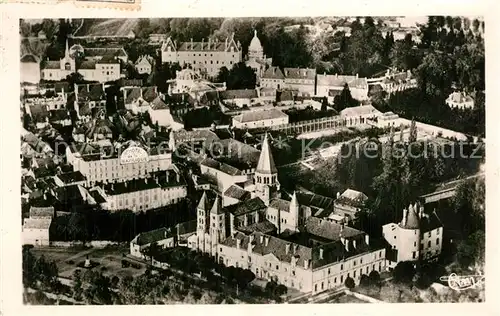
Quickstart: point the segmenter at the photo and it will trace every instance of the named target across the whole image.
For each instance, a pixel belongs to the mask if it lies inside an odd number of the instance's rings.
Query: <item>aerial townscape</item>
[[[433,16],[425,17],[343,17],[85,19],[20,19],[21,210],[24,304],[36,305],[139,304],[215,304],[433,302],[484,302],[485,230],[485,72],[484,21],[482,17]]]

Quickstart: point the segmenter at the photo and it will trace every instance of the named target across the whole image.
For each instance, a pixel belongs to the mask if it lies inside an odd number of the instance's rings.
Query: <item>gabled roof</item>
[[[271,174],[277,173],[277,169],[275,165],[274,161],[268,141],[267,133],[266,133],[263,141],[261,153],[259,159],[256,170],[256,173]]]
[[[105,55],[104,57],[97,61],[97,63],[102,64],[119,64],[119,62],[114,55]]]
[[[94,60],[85,60],[81,62],[78,68],[83,69],[95,69],[96,63]]]
[[[256,98],[258,97],[257,90],[255,89],[240,89],[238,90],[228,90],[220,92],[220,98],[225,100],[230,99],[251,99]]]
[[[224,196],[230,197],[236,199],[240,201],[242,201],[250,199],[251,195],[251,193],[243,189],[238,186],[233,184],[224,192]]]
[[[290,79],[302,79],[315,80],[316,76],[316,71],[315,69],[303,68],[284,68],[284,72],[285,78]]]
[[[137,100],[140,98],[142,93],[142,99],[147,102],[150,103],[155,100],[158,96],[157,90],[156,86],[149,86],[147,87],[136,87],[128,89],[127,90],[127,97],[125,101],[125,104],[130,104]]]
[[[233,119],[239,122],[243,123],[260,121],[265,120],[269,120],[287,117],[289,116],[278,109],[272,108],[270,109],[263,110],[249,111],[243,112],[243,113],[234,117]]]
[[[231,205],[225,207],[224,210],[234,215],[234,216],[238,216],[257,211],[266,209],[267,208],[263,201],[258,197],[256,197],[251,199],[244,201]]]
[[[77,182],[85,181],[86,178],[85,177],[80,171],[73,171],[71,172],[59,174],[57,176],[63,183],[68,184],[72,183]]]
[[[365,233],[356,229],[350,227],[314,217],[311,217],[306,220],[304,227],[306,233],[320,237],[333,241],[340,240],[341,237],[345,238],[349,238],[357,236],[364,235]]]
[[[285,200],[280,198],[274,198],[276,199],[272,199],[269,203],[269,207],[276,209],[280,211],[289,212],[290,210],[290,201]]]
[[[329,197],[324,196],[312,193],[308,193],[298,192],[296,193],[298,202],[301,205],[307,206],[311,206],[322,209],[331,210],[334,208],[334,199]]]
[[[61,68],[60,61],[52,61],[48,60],[50,61],[46,61],[44,67],[42,68],[47,69],[59,69]]]
[[[285,78],[282,72],[279,67],[277,67],[271,66],[273,67],[269,67],[264,73],[261,78],[268,79],[281,79],[283,80]]]
[[[169,106],[163,102],[163,101],[158,95],[151,103],[151,109],[154,110],[162,110],[169,109]]]
[[[312,260],[312,248],[289,242],[285,240],[258,232],[255,232],[248,236],[240,233],[228,238],[221,243],[226,246],[236,248],[238,238],[240,241],[240,249],[247,249],[250,243],[252,247],[252,252],[253,252],[262,256],[273,255],[278,261],[290,263],[293,257],[298,260],[296,264],[303,264],[303,262]],[[310,264],[309,268],[311,268]]]
[[[150,244],[154,242],[158,242],[166,239],[173,236],[171,230],[170,230],[166,228],[160,228],[158,229],[142,233],[137,236],[134,243],[140,246],[142,246]]]
[[[350,107],[343,109],[340,113],[341,116],[346,117],[351,117],[365,115],[371,115],[369,114],[377,115],[382,113],[380,112],[371,105],[359,105],[361,106]]]

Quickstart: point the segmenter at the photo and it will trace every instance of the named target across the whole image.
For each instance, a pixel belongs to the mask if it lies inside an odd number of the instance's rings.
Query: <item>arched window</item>
[[[65,70],[66,70],[70,71],[71,69],[71,65],[68,61],[68,63],[65,63]]]

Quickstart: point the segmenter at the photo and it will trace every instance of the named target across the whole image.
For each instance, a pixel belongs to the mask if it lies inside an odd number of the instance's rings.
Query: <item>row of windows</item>
[[[334,285],[342,285],[344,281],[344,274],[339,277],[340,278],[334,277],[333,281]],[[316,283],[314,286],[314,291],[317,292],[318,290],[318,284],[321,290],[325,290],[325,282],[323,281],[320,283]],[[361,277],[362,273],[363,275],[363,270],[361,267],[358,274],[358,270],[354,271],[352,277],[355,278]],[[367,266],[364,271],[365,272],[364,274],[368,275],[371,271],[369,266]],[[383,263],[379,262],[378,267],[378,271],[382,271],[382,264]],[[373,271],[377,271],[376,266],[374,263],[371,267]],[[346,274],[346,279],[351,276],[350,272]],[[331,282],[329,278],[328,282],[328,286],[330,286]],[[336,282],[341,281],[338,283]]]

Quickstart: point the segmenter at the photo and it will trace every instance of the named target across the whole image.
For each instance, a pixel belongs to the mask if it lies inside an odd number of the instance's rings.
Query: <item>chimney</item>
[[[358,79],[358,74],[356,74],[356,79]]]
[[[211,42],[211,38],[209,36],[208,41],[208,50],[212,49],[211,48],[211,44],[210,46]]]
[[[240,239],[236,239],[236,248],[239,249],[240,249],[240,245],[241,241]]]
[[[167,169],[166,174],[166,182],[169,183],[169,172]]]
[[[307,259],[305,260],[304,261],[304,268],[307,270],[309,267],[309,260]]]
[[[262,235],[260,235],[260,243],[262,244],[264,241],[264,236]]]
[[[144,178],[144,183],[147,184],[147,178]]]
[[[225,42],[225,49],[227,50],[228,43],[228,39],[226,37]]]
[[[349,240],[345,240],[345,245],[344,243],[345,247],[345,249],[348,253],[349,249]]]
[[[323,248],[320,248],[319,251],[319,258],[321,261],[324,257],[323,258],[324,252]]]
[[[158,177],[155,177],[155,181],[158,186],[159,182]]]
[[[254,239],[254,235],[250,235],[249,238],[249,243],[252,243]]]
[[[338,78],[338,74],[336,72],[335,76],[336,80]]]
[[[336,197],[337,199],[340,198],[340,192],[337,192]]]
[[[164,237],[166,240],[167,236],[167,230],[165,230],[164,233]]]
[[[354,238],[353,243],[353,248],[356,249],[356,241]]]
[[[265,245],[267,248],[269,241],[269,236],[265,236]]]
[[[142,87],[138,88],[140,89],[140,97],[143,98],[143,88]]]
[[[202,38],[201,46],[201,50],[203,50],[204,42],[204,38]]]
[[[176,182],[179,183],[180,181],[180,174],[178,173],[176,173]]]
[[[290,244],[286,244],[285,249],[286,254],[288,254],[290,251]]]
[[[369,235],[367,234],[365,234],[365,241],[366,245],[369,245]]]
[[[402,225],[405,225],[406,223],[407,212],[406,208],[404,209],[403,210],[403,214]]]

